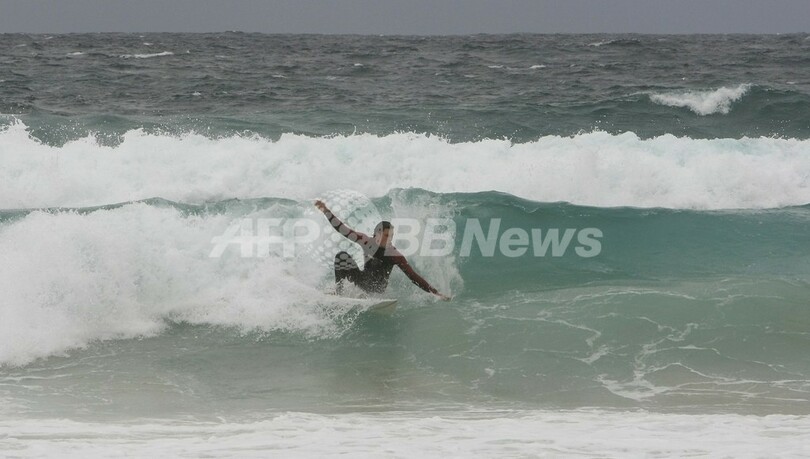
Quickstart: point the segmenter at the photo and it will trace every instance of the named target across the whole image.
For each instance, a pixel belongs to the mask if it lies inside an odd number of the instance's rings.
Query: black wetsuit
[[[386,289],[391,271],[396,264],[391,257],[385,257],[385,247],[380,247],[366,258],[363,270],[360,270],[350,254],[344,251],[339,252],[335,257],[335,278],[339,288],[341,287],[340,280],[347,279],[365,291],[372,293],[383,293]]]
[[[439,292],[414,271],[403,255],[392,245],[385,247],[379,246],[374,239],[362,233],[357,232],[349,228],[328,210],[324,212],[333,227],[341,234],[354,242],[358,243],[363,249],[365,261],[363,270],[360,269],[350,255],[344,251],[338,253],[335,257],[335,280],[339,294],[341,289],[343,279],[350,281],[366,292],[379,294],[384,292],[387,287],[390,274],[394,266],[398,266],[408,277],[415,284],[427,292],[436,294]]]

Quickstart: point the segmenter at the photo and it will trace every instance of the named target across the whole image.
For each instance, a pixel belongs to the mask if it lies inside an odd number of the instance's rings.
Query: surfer
[[[415,272],[406,259],[392,244],[393,228],[390,222],[382,221],[375,228],[373,238],[350,228],[331,212],[321,200],[316,200],[315,205],[326,217],[334,229],[348,239],[359,244],[363,250],[365,261],[363,270],[360,269],[350,255],[344,251],[339,252],[335,257],[334,264],[337,293],[341,293],[344,278],[368,293],[383,293],[387,287],[390,274],[394,266],[398,266],[412,282],[425,291],[433,294],[446,301],[452,299],[440,293],[423,278]]]

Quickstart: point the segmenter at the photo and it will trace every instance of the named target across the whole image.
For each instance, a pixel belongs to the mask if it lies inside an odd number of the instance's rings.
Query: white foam
[[[162,331],[167,320],[232,326],[247,330],[286,330],[319,336],[340,332],[321,306],[341,306],[317,289],[319,279],[326,271],[313,271],[309,265],[280,258],[240,258],[238,249],[226,251],[221,258],[208,258],[213,246],[211,239],[224,233],[232,218],[220,215],[201,217],[185,217],[176,210],[134,203],[119,209],[99,211],[84,215],[69,213],[52,214],[36,212],[18,221],[0,227],[0,250],[5,260],[0,266],[0,309],[4,312],[0,325],[0,364],[24,364],[36,358],[60,353],[99,340],[148,336]]]
[[[142,59],[174,55],[174,53],[170,51],[164,51],[159,53],[139,54],[128,54],[120,55],[119,57],[127,59],[130,58]]]
[[[599,47],[608,44],[614,43],[616,41],[614,40],[604,40],[606,41],[601,41],[589,43],[588,46],[593,47]]]
[[[180,136],[152,135],[138,130],[125,133],[120,146],[100,146],[92,136],[57,147],[47,146],[30,137],[25,126],[18,122],[0,133],[0,208],[22,208],[60,206],[88,206],[156,197],[190,203],[233,198],[278,197],[305,200],[324,191],[349,187],[370,196],[382,196],[393,188],[419,187],[438,192],[471,192],[497,190],[539,201],[565,201],[586,205],[711,209],[734,208],[766,208],[810,203],[810,140],[758,138],[704,140],[666,136],[642,140],[632,133],[614,135],[596,131],[571,137],[545,136],[536,141],[516,144],[503,140],[451,143],[439,137],[408,133],[379,136],[365,134],[324,138],[287,134],[275,141],[259,137],[232,137],[212,139],[194,133]]]
[[[695,113],[703,116],[717,113],[728,114],[730,111],[732,103],[738,100],[748,92],[751,86],[750,84],[741,84],[735,87],[722,87],[715,90],[678,92],[657,94],[649,94],[651,101],[658,104],[676,107],[684,107],[689,109]]]
[[[350,327],[355,317],[348,312],[358,302],[324,293],[324,287],[331,282],[331,265],[299,251],[298,257],[258,256],[254,245],[248,257],[242,257],[240,244],[229,245],[219,258],[211,258],[216,242],[238,218],[288,218],[305,216],[307,206],[274,206],[248,214],[188,216],[173,208],[136,203],[108,210],[98,210],[87,214],[34,212],[18,220],[0,225],[0,292],[0,364],[21,365],[41,357],[61,354],[98,340],[121,339],[155,335],[163,331],[168,323],[181,322],[227,326],[243,331],[287,331],[314,338],[335,337]],[[447,292],[450,276],[459,277],[454,265],[432,266],[415,256],[410,259],[433,284]],[[407,284],[400,298],[417,289]],[[404,275],[399,272],[391,278],[402,284]],[[269,248],[279,253],[280,244]]]
[[[810,453],[810,416],[771,415],[767,416],[662,414],[638,412],[572,411],[525,411],[499,412],[412,412],[356,413],[329,415],[302,413],[270,414],[266,420],[255,422],[228,422],[162,421],[115,423],[98,423],[51,419],[40,420],[4,419],[0,422],[6,447],[17,457],[57,456],[62,457],[267,457],[268,450],[281,451],[283,457],[329,457],[343,455],[350,457],[548,457],[571,456],[594,457],[807,457]]]

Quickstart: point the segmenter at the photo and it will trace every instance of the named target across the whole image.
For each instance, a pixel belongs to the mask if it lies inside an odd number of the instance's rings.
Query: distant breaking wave
[[[119,56],[126,59],[131,58],[141,59],[157,57],[168,56],[174,55],[174,53],[170,51],[164,51],[164,52],[145,54],[126,54]]]
[[[674,93],[650,94],[650,100],[655,103],[668,106],[687,108],[697,114],[702,116],[719,113],[724,114],[728,114],[731,109],[731,104],[744,96],[751,89],[751,84],[741,84],[735,87],[722,87],[716,90],[696,91],[690,91]]]
[[[625,46],[629,47],[642,45],[642,41],[638,39],[630,38],[619,38],[615,39],[610,39],[589,43],[588,46],[593,47],[598,47],[606,45],[615,46]]]

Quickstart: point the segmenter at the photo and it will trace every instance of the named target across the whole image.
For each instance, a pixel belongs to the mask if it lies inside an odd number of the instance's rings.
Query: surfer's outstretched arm
[[[336,216],[332,212],[321,200],[316,200],[315,205],[326,217],[334,229],[342,235],[353,242],[356,242],[362,244],[367,244],[372,239],[367,235],[354,230],[346,225]]]
[[[433,294],[448,302],[451,298],[442,294],[438,290],[433,287],[413,269],[404,256],[399,255],[394,258],[395,262],[411,281],[425,291]]]

